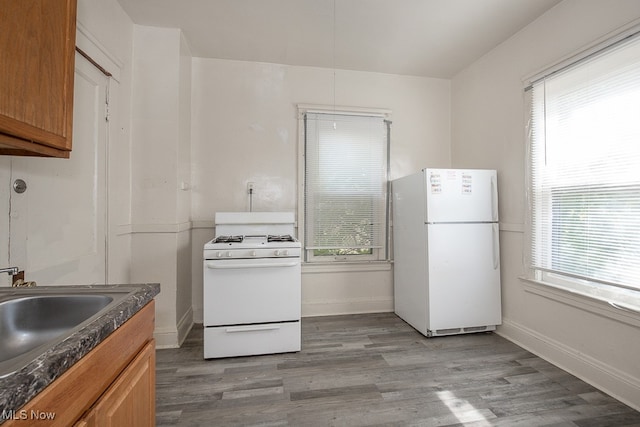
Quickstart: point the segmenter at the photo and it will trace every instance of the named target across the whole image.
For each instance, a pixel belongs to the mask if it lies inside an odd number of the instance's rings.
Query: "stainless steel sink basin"
[[[72,333],[82,328],[123,299],[129,292],[123,291],[88,289],[75,291],[50,289],[42,290],[36,288],[0,295],[0,377],[27,364],[57,343],[61,342]]]

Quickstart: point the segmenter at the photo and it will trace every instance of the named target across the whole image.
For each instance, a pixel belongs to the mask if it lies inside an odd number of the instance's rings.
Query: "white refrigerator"
[[[425,169],[420,172],[393,181],[394,310],[397,315],[427,337],[460,334],[494,330],[501,322],[500,266],[497,179],[496,171],[464,169]]]

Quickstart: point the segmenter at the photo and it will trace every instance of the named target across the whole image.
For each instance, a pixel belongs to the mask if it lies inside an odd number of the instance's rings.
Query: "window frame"
[[[640,314],[640,290],[632,287],[594,280],[571,274],[559,274],[555,272],[533,267],[533,237],[532,228],[534,224],[532,208],[533,189],[532,150],[532,134],[533,130],[532,119],[534,105],[532,100],[531,89],[535,83],[549,76],[579,64],[633,37],[640,38],[640,25],[636,25],[619,30],[618,34],[598,41],[577,54],[572,55],[560,62],[524,80],[524,109],[526,128],[525,183],[526,197],[528,208],[525,217],[525,257],[526,271],[525,276],[521,278],[524,282],[544,287],[560,289],[567,292],[604,302],[616,310],[621,310],[628,313]],[[535,293],[548,294],[528,284],[526,288]],[[546,194],[547,199],[544,203],[552,203],[552,194]],[[553,227],[549,227],[550,233]]]
[[[382,247],[372,249],[372,253],[364,255],[341,255],[321,256],[313,255],[313,250],[306,250],[305,197],[306,184],[305,180],[306,164],[305,141],[305,114],[310,113],[369,116],[379,116],[386,122],[391,123],[391,110],[383,109],[342,106],[332,106],[313,104],[297,104],[298,133],[298,180],[299,184],[297,221],[298,238],[302,243],[303,263],[310,265],[331,264],[335,265],[389,262],[390,230],[390,128],[387,135],[386,174],[386,204],[385,208],[384,243]]]

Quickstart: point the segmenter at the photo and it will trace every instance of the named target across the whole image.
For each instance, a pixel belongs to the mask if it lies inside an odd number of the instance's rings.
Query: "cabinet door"
[[[129,426],[142,427],[155,425],[155,341],[151,340],[109,388],[84,418],[79,421],[75,426],[98,427],[118,427]]]
[[[76,0],[21,0],[17,1],[3,1],[0,12],[0,94],[0,154],[26,154],[30,152],[42,155],[55,155],[66,158],[71,148],[73,105],[73,90],[76,17]]]

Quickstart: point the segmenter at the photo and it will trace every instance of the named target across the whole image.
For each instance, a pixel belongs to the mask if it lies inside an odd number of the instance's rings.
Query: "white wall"
[[[524,222],[527,206],[524,189],[525,175],[525,139],[523,79],[572,54],[634,20],[640,19],[640,3],[636,0],[566,0],[457,75],[452,81],[452,162],[455,167],[484,167],[498,169],[501,225],[502,283],[504,323],[498,332],[640,410],[640,316],[619,312],[607,305],[559,292],[552,292],[517,279],[523,275]]]
[[[114,75],[111,84],[111,120],[109,124],[109,279],[110,283],[161,282],[161,294],[157,297],[156,334],[159,346],[178,346],[191,324],[191,271],[190,192],[181,190],[181,183],[189,184],[191,165],[190,130],[191,112],[191,52],[179,30],[135,26],[116,0],[78,0],[78,29],[93,45],[89,54]]]
[[[179,30],[135,26],[116,0],[78,0],[78,24],[99,49],[90,53],[103,66],[113,63],[119,68],[114,71],[111,88],[111,110],[109,156],[109,279],[111,283],[159,282],[162,288],[156,306],[156,338],[159,346],[177,346],[184,338],[192,322],[191,271],[190,192],[181,190],[182,183],[189,184],[191,167],[190,127],[191,115],[191,54],[187,43]]]
[[[176,177],[176,223],[181,224],[187,223],[191,227],[191,196],[190,183],[192,166],[191,159],[191,101],[192,55],[188,43],[181,32],[180,36],[179,65],[178,132],[178,159]],[[193,322],[192,295],[191,247],[192,243],[191,230],[179,235],[178,244],[177,263],[178,267],[176,280],[178,288],[176,306],[178,335],[179,343],[183,341]]]
[[[407,174],[426,166],[450,166],[450,84],[447,80],[340,71],[325,69],[191,58],[180,30],[134,26],[116,0],[78,0],[78,21],[86,35],[98,46],[97,57],[105,57],[118,68],[112,87],[109,158],[109,277],[111,282],[160,282],[162,290],[158,300],[156,337],[161,345],[176,345],[190,322],[190,307],[202,309],[202,244],[213,236],[212,219],[217,210],[247,210],[246,181],[256,181],[255,210],[297,210],[298,142],[295,104],[300,103],[386,108],[393,111],[392,178]],[[380,271],[325,272],[316,270],[305,272],[305,315],[392,310],[391,270],[388,266]],[[0,158],[0,178],[8,182],[9,161]],[[0,197],[8,198],[8,187],[1,188]],[[8,227],[6,214],[0,226]],[[191,214],[196,228],[191,232]]]
[[[132,267],[131,280],[135,282],[161,282],[161,292],[156,299],[156,326],[155,335],[158,347],[176,347],[185,337],[192,323],[191,306],[191,252],[190,193],[182,189],[182,184],[188,185],[191,164],[190,135],[191,54],[180,30],[134,25],[132,117],[133,122],[132,141]]]
[[[199,58],[194,58],[192,88],[192,216],[195,228],[193,235],[193,296],[196,321],[202,321],[202,245],[214,235],[212,221],[216,211],[245,211],[250,207],[245,183],[255,181],[254,210],[301,210],[298,204],[298,162],[299,150],[296,105],[301,103],[390,109],[392,113],[391,177],[399,177],[428,166],[446,167],[450,165],[450,82],[446,80],[338,70],[327,69]],[[313,315],[393,310],[391,272],[388,266],[381,271],[326,272],[304,269],[303,274],[303,315]]]

